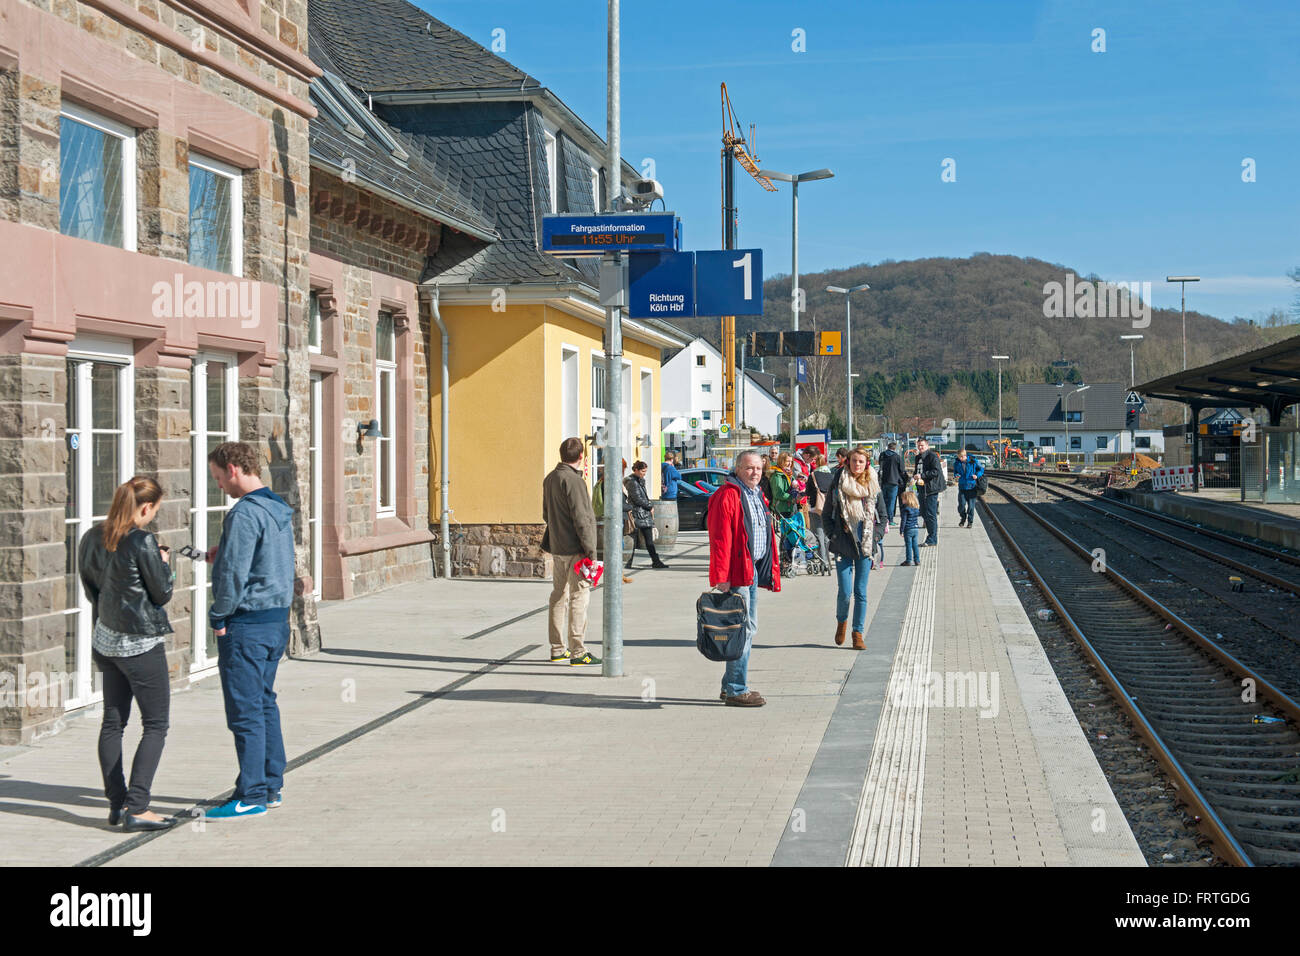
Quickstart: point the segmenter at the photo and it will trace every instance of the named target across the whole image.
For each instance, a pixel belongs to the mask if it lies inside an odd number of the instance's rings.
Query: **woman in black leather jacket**
[[[125,817],[125,831],[165,829],[175,822],[149,810],[151,784],[160,760],[169,721],[170,685],[164,643],[172,629],[163,606],[170,602],[175,574],[169,567],[169,554],[144,527],[154,520],[163,496],[161,487],[151,478],[137,476],[117,487],[106,521],[87,532],[79,545],[78,566],[83,588],[91,605],[93,623],[92,658],[103,674],[104,709],[98,751],[106,795],[110,803],[110,826]],[[133,698],[140,707],[143,732],[133,760],[129,790],[123,774],[122,737]]]
[[[645,461],[636,461],[633,466],[632,474],[624,481],[626,500],[630,502],[634,528],[632,535],[633,544],[627,559],[626,568],[631,568],[633,558],[638,540],[642,541],[651,558],[653,568],[665,569],[669,566],[660,560],[653,542],[653,505],[649,498],[645,482],[648,466]]]

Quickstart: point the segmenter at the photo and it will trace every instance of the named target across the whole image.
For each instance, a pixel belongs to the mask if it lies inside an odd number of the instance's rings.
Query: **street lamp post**
[[[1167,282],[1180,282],[1181,292],[1182,334],[1182,344],[1183,358],[1182,367],[1185,372],[1187,367],[1185,290],[1186,282],[1200,282],[1200,276],[1167,276]],[[1188,421],[1188,407],[1184,404],[1184,426]]]
[[[826,291],[845,295],[846,307],[846,337],[845,350],[846,358],[847,426],[848,444],[851,448],[853,444],[853,408],[854,400],[852,379],[854,376],[852,370],[851,335],[851,294],[858,291],[870,290],[869,284],[864,283],[850,288],[835,286],[827,286]]]
[[[832,178],[835,174],[829,169],[824,168],[798,174],[791,174],[767,170],[760,170],[759,175],[771,180],[790,182],[792,186],[792,328],[796,333],[799,329],[799,317],[800,307],[798,257],[798,186],[800,182]],[[794,451],[799,425],[799,389],[796,374],[791,374],[791,419],[790,450]]]
[[[992,359],[998,362],[998,440],[997,445],[999,462],[1000,466],[1005,467],[1006,463],[1002,441],[1002,426],[1003,422],[1002,403],[1002,362],[1010,359],[1008,355],[991,355]]]

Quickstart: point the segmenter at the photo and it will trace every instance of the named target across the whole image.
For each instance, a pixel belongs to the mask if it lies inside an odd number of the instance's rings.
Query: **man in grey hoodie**
[[[292,508],[262,483],[257,452],[246,443],[230,442],[220,445],[208,455],[210,475],[222,491],[238,500],[225,516],[220,543],[210,551],[213,596],[208,618],[218,642],[218,661],[228,726],[234,736],[240,772],[231,801],[207,811],[207,819],[220,820],[259,816],[280,805],[286,759],[274,686],[277,667],[287,648],[295,574]]]

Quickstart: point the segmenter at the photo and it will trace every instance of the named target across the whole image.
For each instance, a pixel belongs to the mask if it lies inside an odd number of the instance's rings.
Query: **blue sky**
[[[988,252],[1037,257],[1118,281],[1151,281],[1155,306],[1178,307],[1178,288],[1162,281],[1167,274],[1200,274],[1204,281],[1189,288],[1189,307],[1225,318],[1289,306],[1296,293],[1284,272],[1300,264],[1300,7],[1294,2],[1230,3],[1164,2],[1094,3],[921,0],[889,3],[623,0],[622,155],[636,166],[651,158],[670,207],[681,215],[688,248],[720,248],[720,83],[725,81],[741,123],[758,125],[755,146],[764,166],[793,172],[830,166],[837,178],[803,185],[800,196],[800,271],[804,273],[859,263]],[[547,85],[602,136],[605,129],[605,1],[542,3],[527,0],[419,1],[419,6],[488,47],[496,27],[505,30],[506,58]],[[770,195],[739,170],[740,247],[762,246],[768,275],[790,271],[790,197],[787,185]],[[941,182],[942,162],[955,159],[956,182]],[[1254,159],[1255,182],[1242,182],[1243,160]],[[1097,28],[1105,31],[1105,52],[1092,51]],[[803,30],[806,52],[793,51],[795,30]]]

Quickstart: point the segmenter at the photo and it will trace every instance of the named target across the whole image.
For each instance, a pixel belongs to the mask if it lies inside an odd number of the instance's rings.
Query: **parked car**
[[[725,469],[709,468],[692,468],[681,471],[682,478],[678,490],[678,520],[679,532],[706,530],[707,503],[712,493],[725,482],[728,473]]]

